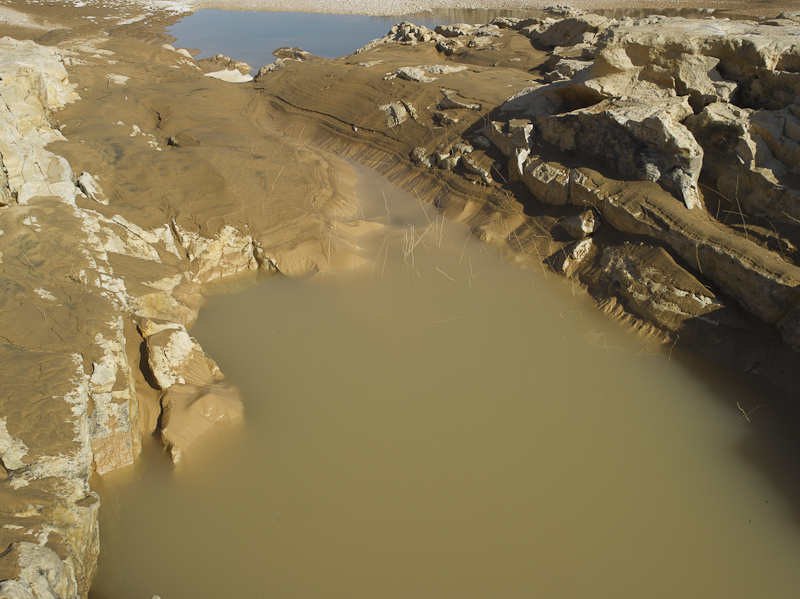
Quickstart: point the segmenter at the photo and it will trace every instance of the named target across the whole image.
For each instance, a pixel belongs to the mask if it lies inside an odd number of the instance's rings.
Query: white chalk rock
[[[213,78],[232,83],[244,83],[253,81],[253,76],[243,74],[238,70],[234,69],[230,70],[224,70],[207,73],[204,76]]]

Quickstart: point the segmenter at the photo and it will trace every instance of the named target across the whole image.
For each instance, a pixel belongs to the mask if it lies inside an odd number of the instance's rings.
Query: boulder
[[[530,28],[527,35],[532,41],[547,47],[566,46],[573,46],[578,44],[593,43],[597,41],[599,35],[611,25],[611,19],[593,14],[579,15],[557,20],[545,28]]]
[[[552,262],[555,270],[568,277],[573,277],[581,266],[589,261],[591,257],[596,251],[592,238],[587,238],[580,241],[577,241],[563,248],[552,257]]]
[[[108,205],[108,200],[100,187],[92,176],[92,175],[86,172],[82,172],[77,179],[77,185],[87,197],[101,204]]]
[[[471,35],[476,28],[474,25],[463,23],[454,23],[456,24],[444,25],[440,25],[435,28],[436,33],[447,38],[453,38]]]
[[[431,159],[431,155],[429,155],[423,147],[417,147],[412,151],[411,158],[414,163],[422,166],[429,169],[434,167],[434,163]]]
[[[391,103],[377,107],[387,115],[387,126],[393,128],[405,122],[410,117],[408,110],[403,102],[391,102]]]
[[[162,410],[161,429],[162,440],[174,463],[178,463],[187,449],[201,436],[215,426],[238,419],[242,415],[243,407],[238,394],[234,388],[224,386],[217,381],[205,385],[183,384],[171,386],[162,396],[161,401]]]
[[[221,69],[228,70],[236,70],[242,75],[247,75],[253,70],[251,66],[243,62],[231,58],[222,54],[217,54],[216,56],[198,61],[198,63],[209,68],[209,70],[218,71]]]
[[[692,134],[680,121],[693,114],[687,98],[663,99],[657,103],[636,99],[610,99],[588,108],[535,119],[541,138],[569,154],[598,158],[621,175],[641,180],[662,181],[668,183],[689,209],[702,208],[698,185],[698,180],[703,162],[703,150]]]
[[[604,249],[599,264],[608,285],[624,298],[627,310],[666,331],[677,332],[688,321],[725,308],[724,303],[720,300],[688,271],[682,267],[661,247],[654,247],[641,243],[626,242],[620,246],[611,246]]]
[[[237,392],[223,383],[224,377],[215,362],[203,352],[196,340],[189,336],[181,325],[149,328],[157,331],[146,338],[148,364],[154,379],[164,392],[161,397],[161,435],[164,446],[169,452],[174,463],[178,463],[188,447],[215,424],[232,420],[241,416],[243,408]]]
[[[687,126],[704,150],[703,172],[714,180],[716,190],[727,202],[730,210],[766,217],[775,222],[795,224],[800,217],[800,189],[794,182],[800,171],[798,164],[800,157],[800,107],[791,106],[777,111],[756,111],[724,103],[716,103],[708,106],[699,114],[686,119]]]
[[[560,224],[565,231],[575,240],[581,240],[593,234],[599,229],[600,225],[599,219],[596,215],[594,210],[588,209],[577,215],[562,220]]]
[[[537,200],[548,204],[561,205],[568,203],[569,195],[570,169],[555,162],[549,162],[538,156],[531,156],[522,161],[526,154],[523,152],[519,154],[520,162],[512,163],[517,165],[522,164],[521,172],[515,172],[516,169],[512,168],[512,176],[521,180]]]

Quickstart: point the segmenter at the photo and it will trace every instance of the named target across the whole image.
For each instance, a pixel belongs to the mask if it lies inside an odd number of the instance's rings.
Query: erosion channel
[[[554,274],[517,269],[460,225],[447,222],[434,210],[367,169],[357,167],[360,210],[366,219],[386,226],[360,239],[370,260],[358,269],[304,279],[277,278],[240,293],[207,298],[192,332],[241,392],[246,412],[244,423],[209,440],[174,467],[158,447],[151,447],[133,483],[115,484],[108,476],[102,485],[104,550],[91,597],[249,596],[366,598],[528,596],[574,597],[707,595],[792,597],[796,583],[800,543],[796,507],[800,494],[778,440],[782,433],[755,413],[750,424],[735,405],[754,409],[773,388],[660,348],[598,313],[583,294]]]
[[[232,434],[188,458],[177,473],[159,453],[150,456],[137,483],[116,488],[103,500],[119,507],[105,523],[108,553],[102,555],[94,597],[261,595],[276,597],[508,597],[663,596],[790,597],[796,587],[800,540],[796,508],[800,493],[788,463],[779,458],[781,432],[763,421],[754,425],[745,415],[779,391],[654,345],[601,317],[579,290],[548,272],[516,269],[462,226],[447,222],[434,210],[367,169],[357,168],[361,217],[385,227],[359,239],[368,258],[361,268],[302,280],[280,278],[241,293],[208,299],[192,332],[243,394],[247,418]],[[225,30],[218,15],[213,15],[214,31]]]

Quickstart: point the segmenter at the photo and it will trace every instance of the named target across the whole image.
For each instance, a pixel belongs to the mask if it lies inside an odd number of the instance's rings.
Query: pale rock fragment
[[[223,376],[215,362],[205,354],[199,344],[189,336],[183,327],[144,321],[140,326],[141,330],[155,332],[146,337],[149,366],[155,380],[164,391],[161,397],[161,435],[165,448],[170,452],[173,462],[177,463],[191,444],[216,423],[233,420],[241,415],[243,408],[237,392],[223,383]]]
[[[568,277],[573,276],[581,265],[588,259],[595,249],[592,238],[588,237],[567,246],[557,253],[555,257],[555,269]]]
[[[456,23],[454,24],[437,26],[434,31],[438,34],[448,38],[452,38],[470,35],[474,32],[476,26],[464,23]]]
[[[387,124],[391,129],[405,122],[409,116],[408,110],[403,102],[393,102],[389,104],[380,106],[379,109],[387,115]]]
[[[187,230],[173,223],[172,229],[190,261],[194,263],[196,271],[192,279],[196,282],[209,282],[227,275],[253,270],[263,267],[268,269],[272,267],[262,250],[250,235],[243,234],[230,225],[223,226],[213,239],[203,236],[196,232]]]
[[[573,239],[580,240],[596,232],[600,226],[599,220],[596,216],[594,210],[586,210],[578,215],[565,219],[560,223],[562,227]]]
[[[526,153],[521,151],[519,155],[521,166],[521,171],[517,176],[526,186],[537,200],[550,204],[561,205],[569,203],[570,181],[570,170],[559,163],[546,161],[538,156],[532,156],[526,159]]]
[[[699,195],[698,181],[703,162],[703,149],[681,121],[693,113],[685,96],[655,102],[636,99],[609,99],[587,108],[562,114],[556,114],[534,119],[543,139],[567,153],[600,158],[621,174],[643,180],[662,180],[671,184],[688,208],[702,208]]]
[[[451,56],[455,52],[465,46],[460,40],[453,38],[455,39],[443,39],[438,41],[436,47],[438,51],[443,53],[447,56]]]
[[[186,382],[183,375],[187,371],[194,372],[205,368],[209,370],[208,376],[212,376],[216,365],[211,365],[210,359],[206,359],[199,344],[186,331],[183,327],[164,329],[148,337],[147,342],[148,364],[155,380],[161,389],[166,389],[175,384],[182,384]]]
[[[481,104],[476,103],[461,102],[453,97],[457,94],[453,90],[442,89],[440,90],[444,97],[438,104],[439,110],[456,109],[481,110]]]
[[[463,154],[468,154],[474,151],[474,148],[468,143],[464,141],[460,141],[453,144],[453,151]]]
[[[439,154],[436,156],[438,165],[441,169],[449,171],[455,170],[460,161],[462,157],[460,153],[455,152],[450,154]]]
[[[108,205],[108,200],[103,192],[101,188],[91,174],[87,172],[82,172],[77,179],[77,185],[88,198],[104,205]]]
[[[434,111],[432,115],[433,120],[436,125],[441,126],[450,126],[455,125],[460,120],[444,112],[438,111]]]
[[[434,65],[423,67],[426,71],[432,74],[445,75],[462,72],[469,68],[465,65],[438,64]]]
[[[480,37],[476,37],[470,41],[467,45],[470,48],[477,49],[477,50],[490,48],[494,42],[493,37],[481,36]]]
[[[7,426],[7,417],[0,417],[0,460],[7,470],[15,470],[26,466],[22,459],[28,454],[28,447],[21,440],[16,438],[9,433]]]
[[[123,85],[131,78],[123,75],[116,74],[108,74],[107,77],[108,81],[117,85]]]
[[[438,78],[428,76],[426,70],[421,67],[400,67],[393,72],[389,77],[395,76],[405,80],[414,81],[422,83],[429,83],[434,81]]]
[[[380,45],[390,43],[396,43],[413,45],[418,43],[435,42],[439,40],[442,36],[424,26],[417,26],[412,23],[404,21],[391,27],[390,31],[386,35],[381,38],[373,40],[357,50],[356,53],[363,53],[374,49]]]
[[[18,559],[20,571],[16,579],[0,583],[0,596],[12,599],[57,599],[79,596],[76,580],[76,568],[71,560],[63,561],[53,549],[38,543],[21,542],[14,545]]]
[[[800,140],[800,107],[791,106],[777,111],[756,111],[723,103],[714,103],[705,107],[701,113],[686,119],[686,125],[704,149],[705,155],[703,165],[704,172],[713,177],[716,189],[723,197],[735,199],[738,207],[749,213],[767,216],[771,220],[794,224],[800,217],[800,189],[790,181],[800,173]]]
[[[418,120],[419,118],[418,112],[410,102],[406,100],[401,100],[401,102],[405,108],[409,116],[414,120]]]
[[[596,42],[600,34],[612,24],[611,20],[605,17],[591,14],[573,16],[549,22],[545,21],[543,27],[535,27],[528,30],[527,35],[533,41],[548,47],[565,46],[573,46],[579,44]]]
[[[426,151],[423,147],[416,147],[412,152],[411,157],[412,161],[416,164],[420,164],[426,168],[433,168],[434,165],[430,155]]]
[[[678,331],[687,320],[700,318],[726,306],[691,274],[679,265],[663,248],[625,242],[622,246],[613,246],[605,249],[600,259],[603,275],[626,300],[626,308],[666,331]]]
[[[226,69],[223,70],[207,73],[203,76],[214,78],[225,82],[234,83],[245,83],[253,81],[253,77],[248,74],[243,74],[239,71],[235,69],[230,70]]]
[[[233,70],[237,71],[242,75],[248,75],[252,70],[251,66],[243,62],[232,59],[229,57],[222,54],[219,54],[213,57],[204,59],[197,62],[205,65],[209,65],[213,67],[220,67],[225,70]]]
[[[260,68],[255,77],[254,76],[254,81],[258,82],[267,75],[273,72],[277,69],[286,67],[290,62],[300,62],[294,59],[277,58],[276,60]]]
[[[482,167],[469,155],[463,155],[460,160],[467,170],[477,175],[488,185],[492,184],[493,180],[488,170]]]

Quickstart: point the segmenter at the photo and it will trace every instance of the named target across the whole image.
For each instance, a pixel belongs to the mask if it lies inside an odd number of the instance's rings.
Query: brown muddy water
[[[152,442],[131,481],[107,479],[95,485],[102,495],[102,554],[92,599],[260,597],[264,598],[405,599],[720,597],[796,597],[800,582],[799,489],[767,407],[753,411],[748,422],[736,404],[751,411],[773,390],[649,345],[595,311],[583,296],[555,276],[515,268],[489,247],[369,171],[360,168],[358,194],[366,217],[387,225],[363,241],[367,263],[362,269],[303,279],[276,278],[238,294],[208,298],[192,331],[244,396],[245,421],[210,437],[175,469]]]

